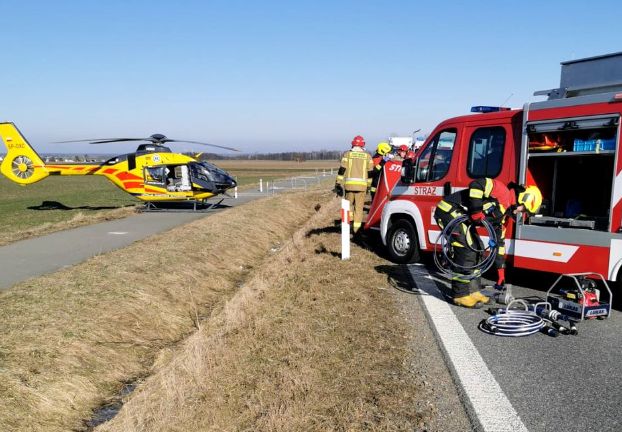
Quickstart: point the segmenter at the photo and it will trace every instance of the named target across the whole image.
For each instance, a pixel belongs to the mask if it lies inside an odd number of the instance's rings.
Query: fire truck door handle
[[[443,196],[445,197],[451,194],[452,189],[451,187],[451,183],[448,181],[444,183],[443,188]]]

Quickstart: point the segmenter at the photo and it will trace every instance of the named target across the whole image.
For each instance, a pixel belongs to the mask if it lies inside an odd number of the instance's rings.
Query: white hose
[[[486,333],[500,336],[513,337],[518,337],[531,335],[537,333],[546,325],[544,320],[534,312],[528,311],[529,307],[525,301],[521,299],[516,299],[509,303],[506,310],[490,317],[480,322],[479,328]],[[514,304],[519,304],[523,306],[525,310],[516,310],[511,308]]]
[[[480,323],[479,328],[486,333],[500,336],[517,337],[531,335],[540,331],[545,325],[544,320],[533,312],[517,311],[508,311],[490,317]]]

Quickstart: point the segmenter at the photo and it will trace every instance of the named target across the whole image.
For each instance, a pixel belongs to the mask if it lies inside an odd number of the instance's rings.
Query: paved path
[[[5,289],[22,280],[57,270],[63,267],[81,262],[92,256],[103,253],[126,246],[135,241],[206,215],[199,213],[141,213],[127,218],[110,221],[57,232],[47,235],[13,243],[0,248],[0,289]]]
[[[438,293],[448,285],[435,277],[436,272],[434,266],[411,265],[412,284],[419,288],[424,305],[458,383],[462,388],[469,408],[483,430],[491,432],[525,430],[532,432],[559,431],[622,431],[622,417],[618,411],[622,403],[622,313],[614,309],[610,318],[602,321],[592,320],[579,323],[579,334],[575,336],[561,336],[554,338],[541,333],[526,337],[514,338],[494,336],[483,333],[477,327],[480,321],[489,316],[484,310],[471,310],[448,305]],[[521,285],[513,285],[513,296],[520,298],[543,298],[554,278],[538,272],[517,272]]]

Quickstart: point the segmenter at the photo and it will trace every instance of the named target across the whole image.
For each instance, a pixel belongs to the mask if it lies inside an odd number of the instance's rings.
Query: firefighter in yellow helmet
[[[377,147],[376,152],[372,158],[374,169],[370,191],[372,203],[382,172],[382,168],[387,161],[391,159],[391,154],[392,146],[386,142],[380,142]]]
[[[344,153],[341,159],[341,164],[338,173],[335,186],[335,192],[342,197],[345,193],[345,197],[350,203],[353,232],[357,233],[361,227],[363,218],[365,200],[367,191],[371,184],[373,173],[373,163],[370,154],[365,151],[365,142],[362,136],[357,136],[353,138],[351,150]]]

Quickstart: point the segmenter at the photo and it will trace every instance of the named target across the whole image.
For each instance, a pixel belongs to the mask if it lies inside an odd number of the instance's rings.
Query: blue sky
[[[212,142],[251,152],[347,148],[353,135],[363,134],[370,148],[391,134],[407,135],[417,128],[429,133],[443,118],[466,113],[471,105],[500,104],[509,98],[507,105],[515,107],[536,99],[532,92],[558,86],[560,61],[622,51],[622,34],[616,1],[452,1],[421,2],[409,1],[177,1],[2,1],[2,68],[0,72],[0,121],[13,121],[40,152],[61,151],[120,153],[132,149],[131,145],[118,144],[106,148],[83,145],[57,145],[50,142],[69,139],[148,135],[158,132],[173,138]]]

